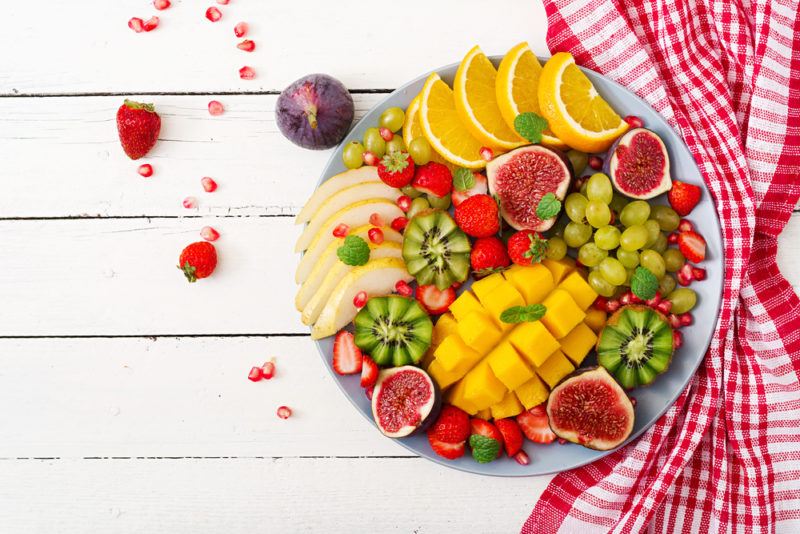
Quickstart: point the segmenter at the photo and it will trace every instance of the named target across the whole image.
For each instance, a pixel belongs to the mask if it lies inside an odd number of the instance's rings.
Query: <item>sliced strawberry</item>
[[[471,430],[471,434],[477,434],[497,440],[500,444],[500,449],[498,453],[498,457],[502,454],[503,446],[503,436],[498,429],[491,423],[485,420],[478,418],[473,418],[470,420]]]
[[[523,442],[523,434],[519,425],[515,419],[511,418],[505,418],[503,419],[495,420],[494,423],[497,428],[503,436],[504,447],[507,455],[511,457],[521,450]]]
[[[438,198],[443,197],[451,192],[453,182],[452,178],[452,174],[447,166],[437,162],[430,162],[417,168],[412,183],[413,187],[419,191],[432,195]]]
[[[526,437],[533,442],[545,444],[552,443],[557,437],[551,430],[549,424],[547,414],[543,403],[528,410],[518,415],[516,419]]]
[[[420,285],[417,290],[416,297],[419,302],[426,311],[430,314],[441,314],[447,311],[455,299],[456,295],[455,290],[451,287],[441,291],[434,285]]]
[[[463,191],[459,191],[454,187],[451,195],[451,199],[454,206],[458,206],[462,202],[468,198],[480,194],[488,194],[488,184],[486,176],[480,173],[473,173],[474,179],[474,183],[472,187]]]
[[[438,418],[429,431],[436,440],[448,443],[457,443],[466,441],[469,437],[471,430],[470,419],[468,414],[462,410],[454,406],[447,404],[443,406]]]
[[[685,232],[681,232],[678,236],[678,245],[680,251],[689,262],[696,263],[700,262],[705,259],[706,247],[706,243],[703,237],[694,231],[687,231]]]
[[[377,379],[379,370],[377,365],[373,359],[368,355],[363,355],[362,360],[363,363],[361,371],[361,379],[360,383],[362,387],[367,388],[373,386]]]
[[[459,458],[465,454],[465,441],[457,443],[449,443],[436,439],[430,430],[427,434],[431,447],[436,454],[442,457],[452,460]]]
[[[353,334],[343,330],[338,333],[334,341],[332,366],[337,373],[341,375],[356,374],[362,371],[363,356],[359,348],[355,345]]]
[[[699,202],[701,195],[701,190],[698,186],[678,181],[673,181],[672,187],[668,194],[668,200],[673,209],[681,216],[685,216],[689,214]]]

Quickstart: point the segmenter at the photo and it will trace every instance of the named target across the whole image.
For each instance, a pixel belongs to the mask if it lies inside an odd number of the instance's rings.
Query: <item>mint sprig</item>
[[[475,179],[473,173],[469,169],[463,168],[457,168],[453,177],[453,186],[456,191],[466,191],[475,186]]]
[[[547,192],[540,200],[539,204],[537,205],[536,212],[537,217],[543,221],[556,216],[560,212],[562,204],[560,200],[551,192]]]
[[[365,240],[358,236],[350,235],[345,238],[343,243],[337,250],[337,255],[340,260],[347,265],[354,266],[358,266],[366,264],[369,260],[370,252],[369,246]]]
[[[534,144],[537,144],[541,142],[543,132],[547,127],[547,121],[539,115],[533,112],[525,112],[518,115],[514,121],[514,128],[519,135]]]
[[[635,270],[631,279],[631,292],[642,300],[647,300],[652,299],[655,295],[659,286],[659,282],[656,276],[651,271],[644,267],[640,266]]]
[[[496,459],[500,451],[500,444],[498,440],[478,434],[472,434],[469,439],[469,444],[472,450],[473,458],[479,463],[488,463]]]
[[[515,323],[530,322],[538,320],[543,317],[547,310],[545,306],[541,304],[531,304],[533,305],[521,306],[513,306],[503,311],[500,316],[500,320],[505,323],[513,324]]]

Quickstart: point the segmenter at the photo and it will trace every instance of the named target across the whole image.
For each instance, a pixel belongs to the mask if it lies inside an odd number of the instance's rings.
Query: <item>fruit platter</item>
[[[349,130],[347,92],[310,106],[313,84],[294,92],[295,115],[283,122],[303,147],[315,136],[325,138],[324,147],[338,144],[323,172],[319,185],[297,217],[299,231],[296,306],[335,381],[352,403],[381,433],[419,455],[457,469],[489,475],[526,476],[564,471],[593,461],[633,440],[656,421],[683,391],[703,359],[714,330],[722,294],[723,264],[719,223],[712,198],[689,151],[665,120],[633,93],[605,77],[577,65],[569,53],[540,59],[522,42],[503,56],[487,57],[477,45],[458,62],[417,78],[389,95]]]

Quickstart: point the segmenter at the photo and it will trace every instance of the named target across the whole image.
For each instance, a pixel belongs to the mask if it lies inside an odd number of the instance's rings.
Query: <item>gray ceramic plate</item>
[[[706,280],[692,285],[698,294],[698,305],[693,311],[695,323],[683,329],[684,344],[677,352],[669,369],[651,385],[631,392],[637,399],[634,431],[629,441],[633,440],[647,429],[669,408],[686,386],[700,364],[714,333],[722,293],[723,265],[721,231],[714,205],[693,158],[685,144],[658,113],[632,92],[599,74],[583,69],[603,97],[622,115],[640,116],[646,126],[660,135],[670,152],[672,178],[696,184],[704,190],[702,200],[689,217],[699,226],[708,243],[707,258],[704,263],[708,276]],[[573,444],[539,445],[526,441],[524,448],[531,458],[530,465],[521,466],[508,457],[486,464],[477,464],[469,454],[455,461],[444,460],[432,452],[425,434],[396,440],[412,452],[448,467],[479,474],[502,476],[529,476],[565,471],[597,460],[608,453],[589,449]],[[388,107],[397,106],[405,109],[421,89],[426,78],[427,73],[391,93],[362,118],[334,152],[322,172],[320,182],[345,170],[341,157],[342,146],[352,140],[360,140],[367,128],[376,125],[381,112]],[[317,341],[321,356],[332,377],[359,412],[373,424],[370,403],[360,385],[358,376],[340,376],[331,369],[332,337]],[[454,64],[436,70],[445,82],[451,84],[458,65]],[[501,58],[496,56],[493,60],[496,65]],[[666,198],[658,198],[659,202],[666,203]]]

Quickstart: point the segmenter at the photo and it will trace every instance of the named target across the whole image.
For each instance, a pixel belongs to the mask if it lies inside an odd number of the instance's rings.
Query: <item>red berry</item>
[[[676,232],[671,232],[668,236],[666,241],[670,244],[677,244],[678,240],[678,233]]]
[[[367,301],[367,293],[364,291],[360,291],[353,297],[353,304],[357,309],[363,308]]]
[[[656,307],[657,310],[665,315],[670,313],[672,306],[672,302],[668,300],[662,300]]]
[[[206,241],[212,242],[217,240],[220,235],[214,228],[209,226],[206,226],[201,229],[200,234],[202,238]]]
[[[693,224],[688,220],[686,219],[681,219],[678,226],[678,232],[680,233],[694,230]]]
[[[606,311],[608,299],[606,297],[598,296],[595,300],[593,304],[594,308],[602,311]]]
[[[447,443],[457,443],[462,442],[468,439],[471,431],[470,418],[468,414],[459,408],[448,404],[444,404],[438,417],[431,427],[429,431],[435,439]]]
[[[280,406],[277,410],[277,416],[282,419],[287,419],[292,415],[292,411],[289,407],[285,406]]]
[[[372,213],[369,218],[369,222],[372,226],[379,227],[386,225],[383,219],[380,214],[376,213]]]
[[[128,22],[128,27],[137,33],[141,33],[144,29],[144,22],[141,18],[133,17]]]
[[[507,455],[512,457],[520,451],[523,443],[523,434],[519,424],[514,418],[507,418],[503,419],[498,419],[493,422],[502,435],[504,447]]]
[[[214,192],[218,187],[216,182],[212,178],[208,177],[203,177],[201,180],[201,184],[205,192]]]
[[[633,293],[629,291],[620,296],[619,301],[622,306],[625,306],[631,304],[632,300],[631,299],[633,295]]]
[[[372,399],[374,388],[374,386],[372,387],[365,388],[365,395],[369,400],[373,400]]]
[[[151,177],[153,174],[153,169],[151,165],[149,164],[143,164],[138,167],[137,172],[142,176],[146,178]]]
[[[530,458],[524,450],[519,450],[513,457],[516,462],[521,465],[528,465],[530,462]]]
[[[252,367],[248,375],[248,379],[254,382],[260,381],[262,379],[263,375],[262,370],[260,367],[254,367],[256,366]]]
[[[250,66],[245,66],[239,69],[239,77],[244,80],[251,80],[255,78],[255,72]]]
[[[455,208],[454,217],[457,224],[467,235],[474,237],[488,237],[498,233],[500,228],[498,209],[496,201],[490,195],[476,195],[466,199]]]
[[[413,290],[409,284],[403,280],[399,280],[395,285],[395,290],[398,294],[406,297],[410,297],[413,293]]]
[[[477,239],[473,245],[470,255],[470,261],[471,267],[476,276],[484,276],[502,269],[509,266],[511,262],[503,242],[497,236],[492,236]]]
[[[143,29],[145,32],[149,32],[157,28],[159,23],[159,18],[156,16],[152,16],[152,17],[145,22],[144,21]]]
[[[488,162],[492,160],[494,156],[493,150],[491,148],[487,147],[484,146],[479,149],[479,154],[481,158]]]
[[[681,327],[682,325],[680,319],[677,315],[670,313],[668,316],[668,320],[670,324],[670,325],[673,329],[677,329]]]
[[[362,156],[364,163],[369,166],[377,166],[379,162],[378,157],[374,153],[369,151],[365,151]]]
[[[153,105],[149,103],[140,103],[126,99],[118,109],[116,117],[119,137],[122,148],[128,157],[134,160],[142,158],[155,146],[160,132],[161,120]]]
[[[272,378],[275,374],[275,370],[274,357],[272,359],[264,363],[261,368],[262,372],[263,378],[268,380]]]
[[[417,168],[413,179],[412,186],[417,190],[435,197],[440,198],[445,196],[451,193],[453,185],[452,173],[448,167],[438,162],[430,162]]]
[[[471,434],[481,435],[489,438],[497,440],[500,445],[500,449],[498,452],[498,457],[502,454],[503,444],[503,436],[496,426],[490,422],[476,417],[470,419]]]
[[[613,313],[617,311],[620,307],[620,302],[617,300],[608,300],[606,303],[606,307],[605,311],[608,313]]]
[[[508,253],[511,260],[516,264],[525,266],[540,262],[544,257],[547,241],[541,237],[540,233],[530,230],[521,230],[512,235],[508,241]]]
[[[399,196],[396,202],[398,206],[403,212],[407,212],[410,208],[412,200],[409,196],[405,195]]]
[[[255,50],[255,45],[254,41],[247,39],[237,44],[237,48],[243,51],[247,52],[251,52]]]
[[[343,330],[338,332],[334,340],[332,362],[332,366],[335,372],[340,375],[355,374],[361,373],[363,362],[363,355],[359,348],[355,345],[353,333]]]
[[[190,196],[185,198],[182,202],[183,207],[187,209],[195,209],[197,206],[197,200],[194,196]]]
[[[337,225],[332,232],[333,236],[340,238],[345,237],[349,233],[350,227],[346,224],[342,223]]]
[[[598,156],[593,155],[588,158],[588,166],[595,170],[601,170],[603,167],[603,159]]]
[[[688,326],[692,324],[693,322],[693,316],[690,312],[686,312],[678,316],[680,320],[681,326]]]
[[[226,5],[228,4],[230,0],[216,0],[217,3],[221,5]]]
[[[691,271],[693,279],[699,281],[701,281],[705,279],[707,274],[705,269],[697,267],[692,267]]]
[[[172,5],[171,4],[170,0],[154,0],[153,3],[155,9],[160,10],[164,10],[170,7]]]
[[[234,33],[237,38],[240,38],[244,36],[247,32],[249,28],[248,24],[245,22],[238,22],[234,28]]]
[[[432,449],[437,455],[447,459],[454,460],[463,456],[466,449],[466,441],[462,441],[457,443],[449,443],[436,439],[433,432],[429,430],[427,436]]]
[[[371,242],[379,246],[384,240],[384,235],[383,231],[379,228],[371,228],[368,232],[368,237]]]
[[[385,127],[380,127],[379,129],[379,133],[383,140],[388,142],[392,140],[394,136],[394,133],[389,129]]]
[[[519,424],[525,436],[532,441],[543,444],[552,443],[557,437],[550,428],[548,418],[544,404],[540,404],[527,411],[523,412],[516,417],[516,420]]]
[[[680,251],[687,260],[694,263],[699,263],[705,259],[706,251],[706,243],[703,237],[699,234],[693,231],[686,231],[680,233],[678,236],[678,246]]]
[[[211,116],[218,116],[223,114],[224,110],[223,104],[215,100],[213,100],[208,103],[208,110]]]
[[[642,120],[638,116],[630,115],[624,118],[624,121],[632,128],[642,128],[644,125]]]
[[[209,21],[214,22],[218,21],[223,17],[221,12],[218,8],[211,6],[206,11],[205,16]]]
[[[416,294],[416,299],[429,314],[434,315],[445,313],[456,298],[455,288],[450,287],[440,291],[435,285],[419,285]]]
[[[671,206],[679,215],[684,216],[688,215],[700,201],[701,195],[701,190],[699,186],[679,181],[673,181],[672,187],[668,193],[668,199]]]
[[[654,297],[646,301],[647,306],[652,307],[657,307],[662,300],[661,292],[657,291]]]
[[[408,218],[401,216],[394,219],[391,223],[391,228],[398,232],[402,232],[405,228],[408,223]]]
[[[488,182],[486,177],[482,174],[477,172],[473,172],[474,182],[473,186],[471,188],[461,191],[457,190],[454,186],[452,189],[451,197],[453,205],[457,206],[462,202],[468,198],[480,194],[488,194]]]
[[[677,282],[684,286],[688,286],[694,279],[692,272],[692,267],[689,263],[685,263],[679,270],[676,274]]]
[[[179,256],[178,267],[184,274],[189,282],[194,282],[199,279],[206,278],[212,274],[217,264],[217,254],[214,245],[205,241],[199,241],[191,244],[185,247]]]
[[[369,355],[363,355],[362,364],[362,368],[360,384],[362,388],[367,388],[371,390],[377,380],[379,372],[379,369],[375,361]]]
[[[683,344],[683,337],[680,331],[678,330],[673,330],[673,342],[675,349],[680,348]]]
[[[392,152],[385,155],[378,164],[377,169],[379,177],[383,182],[392,187],[401,188],[409,185],[414,178],[415,166],[411,157],[407,152]]]

